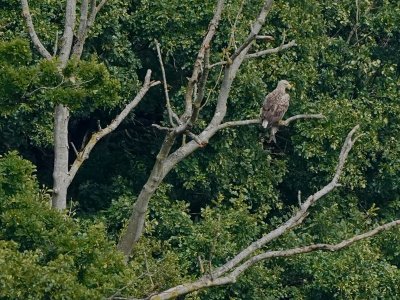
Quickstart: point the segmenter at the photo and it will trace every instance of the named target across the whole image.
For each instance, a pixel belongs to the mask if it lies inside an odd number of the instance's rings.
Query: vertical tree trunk
[[[68,130],[69,114],[69,110],[66,106],[59,104],[55,106],[54,119],[54,159],[53,180],[53,184],[52,207],[61,210],[66,209],[67,191],[70,181],[68,172],[69,164]]]

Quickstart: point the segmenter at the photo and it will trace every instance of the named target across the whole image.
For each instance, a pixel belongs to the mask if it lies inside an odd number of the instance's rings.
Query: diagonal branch
[[[168,90],[166,75],[162,58],[161,53],[159,41],[155,40],[156,47],[160,65],[162,73],[164,90],[166,101],[166,105],[169,119],[170,123],[171,126],[175,126],[175,124],[174,119],[179,125],[181,122],[178,116],[176,115],[171,106]]]
[[[219,125],[218,126],[218,130],[224,129],[230,127],[247,125],[256,124],[260,124],[260,119],[258,118],[256,119],[243,120],[235,121],[230,121],[223,123]]]
[[[30,12],[29,5],[27,0],[21,0],[22,12],[27,24],[29,34],[32,41],[32,42],[37,50],[43,57],[47,59],[51,59],[53,57],[52,56],[44,46],[41,42],[35,30]]]
[[[292,47],[297,46],[295,40],[292,41],[286,44],[282,44],[281,46],[275,48],[263,50],[258,52],[252,53],[245,56],[245,59],[255,58],[260,57],[265,55],[277,53],[283,50],[285,50]]]
[[[356,235],[337,244],[314,244],[306,246],[284,250],[272,251],[268,251],[252,257],[236,268],[232,272],[225,276],[217,278],[213,274],[201,278],[195,282],[179,285],[157,294],[156,294],[144,299],[157,300],[165,300],[174,298],[178,296],[202,289],[215,286],[220,286],[228,284],[235,283],[239,275],[257,263],[270,258],[285,257],[290,257],[295,255],[308,253],[316,251],[327,251],[334,252],[350,246],[356,242],[370,238],[384,231],[386,231],[400,225],[400,220],[396,220],[377,227],[369,231],[362,234]],[[135,298],[117,297],[111,297],[110,299],[133,299]]]
[[[195,291],[209,287],[223,285],[235,282],[238,276],[247,269],[256,263],[267,258],[287,256],[319,250],[323,250],[336,251],[348,246],[357,241],[373,236],[384,230],[387,230],[395,226],[400,225],[400,220],[395,221],[378,227],[366,233],[358,235],[334,245],[322,244],[313,245],[286,250],[276,251],[270,251],[248,258],[256,251],[260,249],[267,243],[279,237],[289,230],[302,223],[308,214],[308,210],[315,202],[338,186],[338,181],[349,153],[357,138],[352,139],[359,126],[359,124],[350,131],[345,140],[340,153],[336,171],[331,182],[312,195],[300,206],[300,210],[282,225],[251,244],[222,266],[214,270],[211,274],[204,276],[193,282],[182,284],[171,288],[155,295],[152,295],[145,299],[159,300],[164,299],[170,299]],[[118,298],[121,299],[131,299],[129,298]]]
[[[283,224],[258,240],[254,242],[222,266],[216,269],[213,273],[214,277],[219,277],[236,267],[237,265],[247,257],[262,247],[267,243],[279,237],[289,230],[300,224],[304,220],[308,213],[308,209],[318,200],[333,190],[338,185],[338,181],[342,171],[349,152],[354,144],[356,137],[353,141],[352,137],[358,129],[360,125],[356,125],[349,133],[342,147],[339,157],[339,161],[333,179],[328,184],[312,195],[308,197],[306,201],[301,206],[298,212]]]
[[[353,244],[358,241],[366,239],[374,236],[383,231],[385,231],[400,225],[400,220],[396,220],[379,226],[372,230],[362,234],[356,235],[348,239],[344,240],[339,243],[335,244],[316,244],[290,249],[286,250],[270,251],[252,257],[238,267],[226,277],[230,279],[233,283],[237,277],[247,269],[257,263],[264,260],[271,258],[282,257],[286,257],[317,251],[337,251],[347,247]]]
[[[256,39],[261,28],[265,22],[266,17],[268,13],[271,8],[274,1],[272,0],[266,0],[255,22],[252,24],[251,31],[247,38],[243,43],[235,52],[230,58],[231,61],[234,61],[247,47],[247,50],[254,40]]]
[[[90,153],[99,140],[110,133],[115,130],[126,117],[132,109],[136,107],[145,95],[150,88],[159,84],[159,81],[150,81],[151,75],[151,70],[148,70],[145,79],[144,83],[141,89],[136,96],[131,102],[127,104],[120,114],[106,127],[102,129],[93,134],[88,142],[84,147],[82,151],[79,152],[77,157],[71,167],[69,171],[69,183],[72,181],[78,170],[84,161],[88,158]]]
[[[208,31],[204,38],[197,56],[193,69],[191,77],[189,79],[186,91],[185,98],[185,111],[181,117],[182,125],[177,128],[177,133],[185,131],[188,125],[188,122],[193,112],[193,107],[192,103],[195,86],[199,79],[201,72],[208,66],[204,66],[204,59],[206,51],[210,46],[210,44],[215,34],[220,20],[224,5],[224,0],[218,0],[215,12],[213,17],[209,24]]]

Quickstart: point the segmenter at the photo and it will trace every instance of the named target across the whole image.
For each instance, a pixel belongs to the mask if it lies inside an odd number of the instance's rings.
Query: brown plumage
[[[271,128],[271,132],[270,141],[272,140],[276,143],[275,135],[278,130],[278,122],[282,119],[288,108],[289,104],[290,96],[286,92],[286,88],[290,89],[291,87],[290,83],[286,80],[282,80],[278,82],[277,88],[267,95],[263,104],[261,117],[262,123],[263,128]]]

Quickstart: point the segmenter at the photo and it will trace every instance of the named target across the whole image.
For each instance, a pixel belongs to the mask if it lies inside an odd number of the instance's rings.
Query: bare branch
[[[339,156],[339,160],[334,177],[328,184],[314,194],[308,197],[306,201],[300,205],[299,211],[283,224],[258,240],[254,242],[222,266],[216,269],[209,275],[204,276],[196,281],[176,286],[160,293],[148,297],[147,299],[169,299],[208,287],[223,285],[235,282],[237,277],[244,271],[256,263],[267,258],[276,257],[287,256],[319,250],[326,250],[335,251],[348,246],[355,242],[372,236],[382,231],[398,225],[400,225],[400,220],[395,221],[378,227],[371,231],[354,237],[335,245],[320,244],[286,250],[276,251],[270,251],[248,258],[256,251],[260,249],[267,243],[279,237],[289,230],[302,223],[307,216],[309,207],[322,197],[333,190],[336,186],[349,152],[354,144],[353,136],[360,126],[356,125],[349,133],[343,145]]]
[[[244,271],[256,263],[269,258],[284,257],[292,256],[321,250],[322,251],[331,251],[331,252],[340,250],[353,244],[358,241],[366,239],[376,235],[379,233],[400,225],[400,220],[396,220],[377,227],[374,229],[365,233],[354,236],[348,239],[344,240],[339,243],[335,244],[315,244],[286,250],[270,251],[254,256],[238,267],[231,273],[227,276],[234,280],[234,279]]]
[[[94,23],[97,14],[105,4],[107,0],[102,0],[96,7],[96,0],[91,0],[90,5],[90,10],[88,6],[88,0],[83,0],[81,7],[80,27],[79,27],[77,40],[73,48],[72,52],[75,57],[80,58],[82,54],[84,45],[89,31]],[[88,12],[88,8],[90,11],[90,13]]]
[[[66,5],[65,20],[64,31],[62,39],[60,54],[60,61],[62,69],[66,65],[70,55],[73,41],[74,30],[76,18],[76,0],[67,0]]]
[[[279,123],[280,126],[287,126],[292,122],[296,120],[303,119],[322,119],[326,117],[321,114],[299,114],[301,115],[296,115],[287,119],[288,120],[281,120]],[[230,121],[223,123],[218,126],[218,130],[225,129],[223,128],[238,126],[247,125],[258,124],[261,122],[259,118],[257,119],[242,120],[236,121]]]
[[[298,202],[300,208],[302,204],[301,194],[301,190],[298,190]]]
[[[89,0],[82,0],[80,12],[80,22],[78,31],[77,36],[77,40],[73,48],[73,54],[79,58],[83,50],[83,47],[86,36],[87,30],[88,16]]]
[[[230,127],[247,125],[256,124],[260,124],[260,120],[259,118],[257,119],[242,120],[236,121],[230,121],[223,123],[218,126],[218,130],[219,130]]]
[[[69,171],[69,182],[71,182],[82,164],[89,156],[90,153],[99,140],[116,129],[125,118],[129,114],[132,109],[136,107],[150,88],[151,87],[161,83],[158,81],[154,82],[150,81],[151,75],[151,70],[148,70],[145,77],[144,83],[142,87],[135,97],[131,102],[127,104],[120,114],[106,127],[102,129],[93,134],[88,142],[84,147],[82,151],[80,151],[77,157],[71,167]]]
[[[267,243],[279,237],[283,234],[301,223],[307,215],[307,210],[318,200],[333,190],[336,186],[349,152],[354,144],[352,138],[354,134],[358,129],[360,125],[356,125],[349,133],[343,145],[341,152],[339,156],[339,160],[334,177],[333,177],[332,181],[314,194],[308,197],[306,201],[301,206],[298,212],[283,224],[260,239],[254,242],[221,267],[217,268],[213,273],[215,277],[218,277],[232,269],[247,257],[262,247]]]
[[[292,41],[286,44],[283,44],[278,47],[270,49],[268,49],[246,55],[245,58],[246,59],[256,58],[264,56],[270,54],[274,54],[292,47],[297,46],[295,40]],[[214,67],[222,65],[225,65],[229,62],[225,61],[221,61],[210,65],[209,68],[210,69],[214,68]],[[270,36],[265,36],[268,37]]]
[[[275,40],[274,37],[273,37],[269,35],[257,35],[256,38],[258,40],[270,41],[274,41]]]
[[[300,114],[291,117],[285,120],[281,120],[279,123],[279,126],[287,126],[292,122],[301,119],[323,119],[327,118],[323,115],[321,114]]]
[[[206,49],[210,47],[210,43],[215,35],[221,16],[224,5],[224,0],[218,0],[215,12],[213,17],[209,24],[208,31],[204,38],[199,51],[193,68],[192,75],[189,79],[186,91],[185,98],[185,111],[181,118],[183,125],[177,129],[177,133],[185,131],[192,114],[192,102],[194,90],[195,85],[199,79],[200,74],[207,66],[203,65]]]
[[[193,112],[190,121],[193,125],[194,124],[198,117],[200,111],[202,107],[202,103],[205,95],[206,85],[210,69],[209,67],[210,59],[210,47],[207,47],[205,51],[204,60],[204,69],[201,76],[197,93],[195,100],[193,104]]]
[[[388,230],[400,225],[400,220],[396,220],[379,226],[372,230],[362,234],[354,236],[337,244],[317,244],[285,250],[271,251],[266,252],[252,257],[236,268],[232,272],[225,276],[216,278],[214,272],[209,276],[204,276],[195,282],[179,285],[162,292],[149,297],[146,299],[157,300],[165,300],[174,298],[178,296],[202,289],[214,286],[220,286],[236,282],[238,276],[255,264],[266,259],[280,257],[287,257],[317,251],[338,251],[351,245],[358,241],[372,237],[383,231]],[[122,299],[132,299],[130,298],[119,298]]]
[[[159,41],[155,40],[156,47],[160,65],[162,73],[164,90],[165,95],[166,99],[166,104],[169,120],[171,126],[175,126],[174,118],[178,125],[179,124],[181,123],[178,116],[176,115],[172,109],[169,96],[167,82],[164,66],[161,54],[160,46]]]
[[[249,47],[256,38],[261,28],[265,22],[266,17],[268,13],[271,8],[274,1],[272,0],[266,0],[256,20],[252,25],[250,34],[240,47],[239,47],[231,57],[230,59],[231,61],[235,60],[246,48],[248,50]]]
[[[164,127],[157,124],[152,124],[152,126],[158,129],[163,131],[167,131],[171,132],[174,131],[174,128]]]
[[[198,136],[188,130],[186,130],[185,133],[186,134],[190,137],[201,147],[203,147],[207,145],[207,142],[203,142]]]
[[[76,147],[74,143],[72,142],[70,143],[73,149],[76,156],[79,156],[79,152],[78,152]]]
[[[47,59],[51,59],[53,57],[52,56],[44,46],[41,42],[35,30],[30,12],[29,5],[27,0],[21,0],[22,9],[23,15],[27,24],[29,34],[33,44],[37,50],[43,57]]]
[[[227,61],[222,61],[209,65],[209,67],[207,68],[211,69],[217,66],[219,66],[226,65],[227,63]]]
[[[295,41],[295,40],[292,41],[286,44],[284,44],[278,47],[257,52],[246,55],[245,58],[246,59],[254,58],[264,56],[264,55],[277,53],[281,51],[292,47],[297,45]]]
[[[57,30],[56,35],[56,37],[53,49],[53,56],[56,56],[57,55],[58,47],[59,33]]]

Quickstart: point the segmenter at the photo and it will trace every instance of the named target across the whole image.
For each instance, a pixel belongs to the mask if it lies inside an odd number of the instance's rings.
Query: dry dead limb
[[[329,244],[314,244],[285,250],[267,251],[260,254],[254,255],[256,253],[268,243],[278,238],[288,231],[300,225],[309,214],[308,210],[313,204],[339,186],[338,182],[349,153],[359,136],[355,136],[356,131],[360,128],[358,124],[348,134],[343,144],[338,160],[336,170],[331,181],[315,193],[309,196],[304,203],[300,203],[300,208],[295,214],[284,223],[261,238],[251,244],[223,265],[215,269],[209,274],[203,276],[197,280],[192,282],[179,285],[158,293],[153,294],[146,298],[142,299],[161,300],[171,299],[183,295],[206,288],[234,283],[243,272],[258,262],[271,258],[278,257],[286,257],[316,251],[337,251],[351,245],[356,242],[373,236],[381,232],[400,225],[400,220],[396,220],[377,227],[367,232],[357,235],[333,245]],[[120,297],[117,299],[136,299]]]

